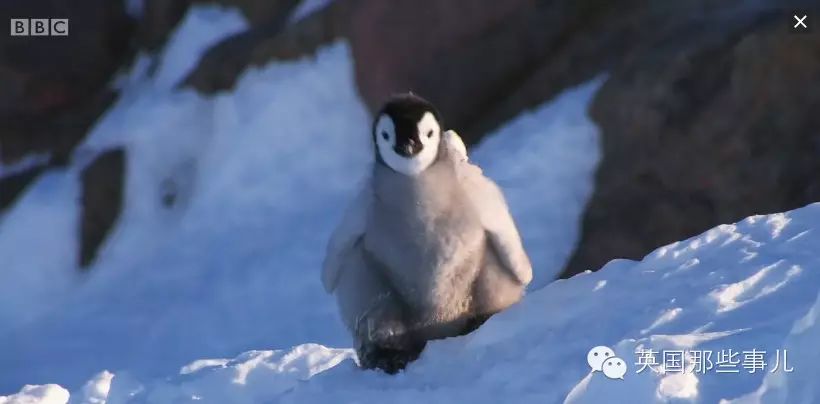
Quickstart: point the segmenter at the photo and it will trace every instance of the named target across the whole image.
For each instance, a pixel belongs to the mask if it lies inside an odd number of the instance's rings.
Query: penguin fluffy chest
[[[364,247],[382,270],[387,279],[406,304],[422,317],[438,321],[450,321],[469,311],[473,283],[480,269],[484,253],[485,235],[478,214],[457,181],[452,164],[439,161],[415,177],[397,173],[385,167],[377,166],[374,172],[374,197],[364,238]]]

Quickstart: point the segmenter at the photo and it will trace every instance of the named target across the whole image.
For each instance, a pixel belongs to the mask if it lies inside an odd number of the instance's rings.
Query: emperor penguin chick
[[[531,265],[501,191],[478,167],[468,162],[463,144],[453,131],[442,134],[440,115],[429,102],[411,93],[391,97],[376,116],[372,129],[375,157],[372,173],[331,237],[323,265],[322,280],[326,291],[335,294],[343,321],[352,334],[360,365],[365,368],[378,368],[393,374],[419,356],[428,340],[457,336],[471,331],[492,315],[517,302],[532,278]]]

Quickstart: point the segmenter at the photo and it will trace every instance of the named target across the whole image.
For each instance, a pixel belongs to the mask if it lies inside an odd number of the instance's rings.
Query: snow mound
[[[795,353],[792,364],[795,369],[801,369],[790,374],[780,373],[767,374],[762,384],[756,391],[735,400],[727,401],[726,404],[787,403],[816,403],[820,398],[820,389],[817,384],[817,376],[820,372],[820,350],[817,345],[820,340],[820,295],[807,314],[795,323],[790,333],[783,344],[785,349]]]
[[[288,351],[249,351],[231,360],[200,360],[184,367],[178,376],[156,382],[147,388],[137,384],[132,379],[116,380],[113,391],[107,403],[143,401],[150,403],[177,403],[204,400],[208,402],[247,404],[263,402],[291,391],[302,381],[336,366],[341,362],[353,358],[356,354],[350,349],[331,349],[315,344],[305,344]]]
[[[105,404],[110,391],[111,384],[114,374],[107,371],[102,371],[95,376],[85,384],[82,390],[83,395],[82,404]]]
[[[351,350],[334,350],[318,345],[299,345],[289,351],[248,352],[231,361],[222,361],[174,377],[144,384],[130,379],[121,389],[139,392],[119,402],[177,403],[182,402],[262,402],[304,403],[347,402],[444,403],[448,402],[585,403],[664,403],[668,402],[817,403],[816,375],[820,372],[820,351],[816,346],[820,333],[820,271],[820,203],[787,213],[752,217],[732,225],[722,225],[694,238],[660,248],[640,261],[613,260],[600,271],[558,281],[527,296],[520,304],[494,317],[472,335],[432,342],[419,360],[398,376],[357,369]],[[741,362],[736,373],[673,371],[669,361],[665,369],[639,371],[637,351],[651,349],[658,352],[734,350],[738,352],[753,350],[766,351],[767,367],[753,372]],[[610,346],[629,366],[623,380],[610,380],[599,372],[591,372],[586,360],[587,351],[598,345]],[[787,360],[774,369],[774,354],[788,352]],[[111,390],[120,389],[116,376]]]
[[[51,384],[45,385],[26,385],[17,393],[10,396],[0,396],[0,404],[65,404],[69,398],[69,392],[65,389],[58,385]]]

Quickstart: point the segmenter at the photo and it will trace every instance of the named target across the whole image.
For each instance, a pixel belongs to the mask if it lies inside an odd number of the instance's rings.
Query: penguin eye
[[[384,140],[388,140],[389,138],[389,136],[387,132],[382,130],[381,135]]]
[[[433,136],[433,131],[432,129],[427,132],[427,137],[430,138]]]

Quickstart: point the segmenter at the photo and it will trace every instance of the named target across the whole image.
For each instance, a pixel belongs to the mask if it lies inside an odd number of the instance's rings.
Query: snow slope
[[[256,403],[263,402],[306,403],[344,402],[439,403],[463,402],[486,403],[656,403],[679,402],[712,403],[820,403],[816,381],[820,366],[820,294],[820,252],[820,203],[787,213],[752,217],[733,225],[719,226],[699,236],[658,249],[639,262],[614,260],[599,271],[556,282],[527,296],[522,303],[494,317],[472,335],[431,343],[420,359],[397,377],[355,368],[353,351],[308,344],[284,350],[247,352],[233,359],[194,362],[175,376],[141,383],[130,377],[115,377],[108,403]],[[741,362],[738,373],[718,373],[715,368],[704,373],[638,371],[637,349],[664,351],[766,350],[767,368],[752,373]],[[623,380],[613,380],[589,371],[585,354],[595,345],[609,345],[630,367]],[[772,356],[778,350],[786,350],[788,362],[775,366]]]
[[[99,121],[68,167],[40,177],[0,221],[0,395],[18,392],[24,384],[57,383],[82,398],[82,384],[107,368],[116,374],[115,380],[149,380],[174,372],[180,365],[204,357],[231,357],[240,352],[265,347],[288,347],[312,341],[329,346],[350,346],[349,338],[337,316],[334,300],[324,293],[318,278],[325,241],[372,161],[369,133],[371,118],[356,93],[350,51],[345,43],[334,44],[303,60],[273,64],[245,73],[233,91],[210,97],[172,89],[209,44],[246,26],[238,11],[210,6],[194,6],[158,56],[143,56],[114,84],[123,90],[120,99]],[[559,271],[575,242],[582,208],[591,191],[593,172],[598,160],[598,130],[586,116],[586,106],[601,82],[597,79],[513,120],[473,151],[473,157],[503,188],[535,265],[535,285],[544,285]],[[122,146],[127,152],[126,202],[120,219],[92,268],[82,274],[76,267],[79,172],[100,152]]]

